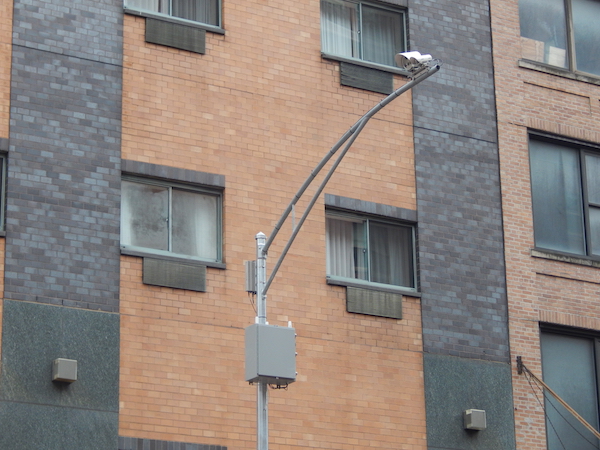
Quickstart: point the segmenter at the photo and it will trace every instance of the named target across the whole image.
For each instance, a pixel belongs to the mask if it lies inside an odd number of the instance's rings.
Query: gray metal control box
[[[486,410],[469,409],[463,412],[464,424],[464,428],[471,430],[485,430],[487,426],[486,419]]]
[[[52,381],[57,381],[71,383],[77,380],[77,360],[68,359],[62,358],[58,358],[53,361],[52,368]]]
[[[253,324],[245,329],[245,379],[249,382],[263,381],[269,384],[284,385],[294,382],[296,378],[296,353],[295,342],[296,334],[294,328],[262,324]]]

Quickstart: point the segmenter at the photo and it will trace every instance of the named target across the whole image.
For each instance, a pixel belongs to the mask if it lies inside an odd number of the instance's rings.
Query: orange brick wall
[[[513,362],[513,381],[516,429],[518,449],[525,450],[546,449],[544,416],[538,401],[524,376],[517,374],[514,362],[517,356],[522,356],[524,364],[535,373],[541,375],[539,339],[539,322],[546,322],[600,330],[600,309],[597,304],[600,293],[600,269],[530,256],[534,245],[530,187],[527,130],[534,129],[592,142],[600,143],[600,134],[597,123],[600,118],[600,86],[519,67],[518,60],[522,57],[517,0],[491,0],[499,136],[509,310],[511,351]]]
[[[299,186],[338,138],[384,96],[339,85],[338,64],[320,59],[319,2],[303,5],[287,0],[268,5],[261,1],[223,2],[225,36],[208,33],[205,56],[144,43],[144,19],[126,15],[123,110],[123,158],[225,175],[223,255],[227,270],[208,269],[206,294],[142,285],[141,258],[122,257],[121,314],[120,435],[227,446],[231,449],[255,447],[256,427],[256,388],[244,382],[244,328],[254,322],[255,311],[244,288],[243,260],[255,259],[255,234],[261,231],[268,234]],[[344,288],[325,284],[324,210],[322,197],[296,240],[268,295],[268,321],[283,326],[291,319],[297,331],[298,380],[286,390],[270,391],[270,442],[273,448],[383,448],[426,449],[420,306],[419,299],[405,297],[403,321],[346,313]],[[324,192],[411,209],[416,208],[410,95],[404,95],[371,120]],[[272,268],[292,228],[287,222],[269,253],[268,268]],[[296,216],[303,214],[307,199],[298,203]]]
[[[12,20],[13,0],[0,0],[0,138],[8,138],[9,124],[10,88],[11,53],[12,43]]]

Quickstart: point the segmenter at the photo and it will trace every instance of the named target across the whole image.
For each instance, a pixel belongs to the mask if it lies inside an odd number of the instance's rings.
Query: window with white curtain
[[[415,269],[414,226],[334,211],[328,211],[326,221],[327,265],[327,276],[335,278],[398,286],[411,289],[415,288]]]
[[[340,57],[363,60],[390,66],[394,66],[394,56],[398,53],[406,50],[405,15],[404,10],[368,2],[344,0],[321,0],[321,29],[322,49],[323,53]]]
[[[220,240],[220,223],[221,195],[216,192],[197,190],[185,186],[135,178],[127,178],[122,181],[121,235],[121,245],[126,248],[152,253],[217,262],[221,261]]]
[[[130,9],[162,14],[216,26],[220,26],[220,0],[125,0],[125,7]]]
[[[600,153],[584,146],[532,136],[529,143],[532,199],[535,244],[537,248],[600,258]]]

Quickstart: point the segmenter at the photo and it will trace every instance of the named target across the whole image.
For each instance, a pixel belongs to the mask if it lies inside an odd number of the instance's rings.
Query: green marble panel
[[[509,364],[442,355],[424,354],[424,369],[428,450],[514,450],[515,445],[511,371]],[[481,409],[486,411],[487,429],[480,431],[465,430],[463,424],[463,412],[468,409]]]

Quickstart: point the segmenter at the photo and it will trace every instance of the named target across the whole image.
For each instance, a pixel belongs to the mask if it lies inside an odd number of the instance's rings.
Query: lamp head
[[[401,68],[410,72],[421,69],[427,62],[432,60],[432,56],[429,54],[422,55],[417,51],[413,51],[409,52],[405,52],[396,54],[395,59],[397,65]]]

